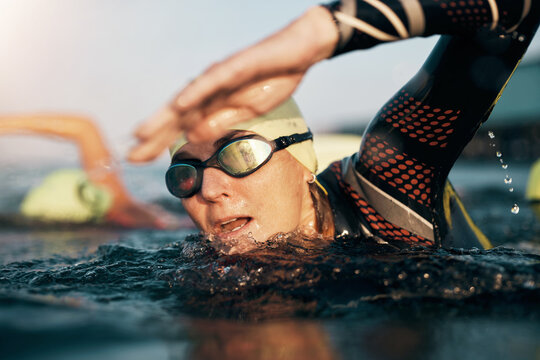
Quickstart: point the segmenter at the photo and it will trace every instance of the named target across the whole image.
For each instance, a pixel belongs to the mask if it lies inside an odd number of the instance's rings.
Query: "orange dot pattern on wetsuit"
[[[342,191],[352,200],[363,216],[370,228],[370,231],[375,235],[385,240],[405,243],[409,245],[424,246],[430,247],[435,245],[434,241],[424,238],[398,226],[388,221],[383,217],[372,207],[347,183],[343,179],[342,175],[341,160],[330,164],[330,169],[334,174]]]
[[[440,8],[443,9],[450,20],[454,23],[459,23],[463,26],[468,28],[475,29],[490,21],[491,21],[491,12],[489,8],[489,0],[466,0],[456,1],[432,0],[436,3],[439,3]],[[511,21],[507,20],[508,11],[503,9],[502,12],[503,17],[500,23],[501,29],[506,30],[513,25]]]
[[[404,152],[400,152],[395,146],[391,146],[380,137],[368,134],[366,137],[366,144],[365,149],[359,161],[367,165],[371,173],[403,194],[423,205],[430,205],[432,189],[431,186],[434,180],[435,168],[420,161]]]
[[[437,107],[432,107],[417,100],[402,89],[399,94],[389,101],[381,110],[380,117],[395,128],[412,139],[422,143],[426,143],[430,146],[444,148],[448,145],[448,141],[451,137],[455,130],[453,125],[457,122],[461,112],[460,110],[444,109]]]

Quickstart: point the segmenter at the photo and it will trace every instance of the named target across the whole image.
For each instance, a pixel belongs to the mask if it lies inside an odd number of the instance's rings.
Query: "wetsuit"
[[[380,43],[418,36],[443,35],[419,72],[379,111],[366,130],[358,153],[332,165],[319,175],[319,180],[329,192],[329,199],[334,211],[336,234],[360,234],[373,237],[400,247],[414,245],[460,247],[490,247],[489,242],[471,221],[447,179],[448,173],[465,146],[471,139],[481,124],[486,121],[506,84],[519,62],[537,29],[540,15],[540,0],[468,0],[458,1],[436,0],[383,0],[344,1],[325,5],[333,14],[340,33],[340,40],[334,56],[358,49],[365,49]]]

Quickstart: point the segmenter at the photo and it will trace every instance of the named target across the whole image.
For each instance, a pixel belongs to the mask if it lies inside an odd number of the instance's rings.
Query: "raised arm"
[[[194,142],[218,137],[228,126],[268,111],[286,99],[296,88],[305,73],[313,64],[334,54],[339,54],[355,49],[367,48],[383,42],[393,41],[415,36],[428,36],[434,34],[470,35],[483,31],[501,34],[512,33],[517,24],[536,21],[539,1],[485,0],[449,1],[445,0],[385,1],[370,0],[366,1],[345,1],[327,6],[334,12],[334,19],[324,7],[314,7],[284,29],[255,45],[246,49],[211,67],[183,90],[167,105],[138,129],[136,133],[140,143],[129,155],[131,161],[146,161],[159,155],[182,131],[186,131],[189,139]]]
[[[333,55],[339,55],[352,50],[367,48],[382,43],[420,35],[444,34],[419,73],[389,100],[370,123],[366,131],[358,154],[349,162],[336,163],[322,176],[333,178],[332,173],[344,174],[347,184],[340,182],[346,190],[351,187],[373,207],[369,211],[377,212],[377,222],[372,216],[359,215],[365,228],[386,240],[446,246],[480,246],[489,247],[489,243],[468,217],[453,190],[446,180],[450,168],[482,122],[486,120],[513,71],[519,62],[538,26],[539,5],[530,1],[450,1],[438,0],[406,1],[344,1],[329,5],[340,31],[340,40]],[[389,231],[378,222],[383,220],[395,227],[411,230],[403,232]],[[403,233],[415,234],[404,238]]]
[[[511,75],[520,61],[537,29],[540,14],[539,1],[521,0],[497,0],[457,1],[435,0],[382,2],[370,0],[366,1],[346,1],[329,6],[337,19],[342,37],[335,53],[339,54],[355,49],[369,47],[379,43],[416,35],[444,34],[419,72],[386,103],[369,125],[364,135],[356,167],[360,174],[372,184],[432,222],[441,216],[443,203],[442,199],[446,178],[452,166],[463,149],[490,114]]]

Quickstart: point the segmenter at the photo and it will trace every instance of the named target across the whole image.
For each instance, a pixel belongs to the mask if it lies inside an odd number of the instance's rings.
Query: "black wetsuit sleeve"
[[[521,59],[538,27],[540,0],[470,0],[464,1],[428,0],[374,0],[333,3],[326,6],[334,13],[340,33],[340,40],[335,55],[358,49],[368,48],[381,43],[417,36],[443,35],[419,72],[383,106],[365,131],[355,167],[362,176],[374,185],[433,223],[436,231],[445,231],[442,198],[448,173],[458,156],[482,123],[487,119],[515,68]],[[436,234],[438,239],[444,238],[444,234]]]
[[[340,32],[340,40],[335,51],[334,56],[354,50],[369,48],[378,44],[420,36],[425,37],[433,35],[461,35],[470,38],[472,34],[485,30],[500,34],[512,34],[524,22],[537,20],[540,5],[537,0],[342,0],[323,5],[333,13]]]

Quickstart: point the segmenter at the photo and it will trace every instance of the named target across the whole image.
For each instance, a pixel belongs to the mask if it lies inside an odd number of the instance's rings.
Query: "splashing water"
[[[247,319],[258,320],[301,315],[311,317],[334,317],[339,315],[366,316],[365,310],[378,304],[382,311],[389,311],[386,306],[407,305],[410,301],[420,307],[425,302],[429,306],[431,299],[437,299],[441,304],[463,306],[463,301],[488,307],[482,294],[496,294],[498,299],[528,298],[530,291],[538,288],[540,281],[536,267],[538,256],[525,254],[519,251],[500,247],[493,250],[465,249],[427,249],[401,250],[379,244],[373,241],[354,237],[339,239],[325,245],[311,244],[311,240],[291,238],[263,244],[255,250],[244,254],[225,255],[213,247],[214,243],[197,236],[190,236],[184,240],[153,250],[130,247],[126,244],[109,244],[100,246],[96,252],[80,258],[70,259],[59,256],[44,261],[13,263],[3,266],[5,289],[13,292],[30,291],[57,296],[79,296],[94,304],[106,303],[120,308],[124,305],[157,306],[169,314],[188,314],[214,318]]]
[[[507,170],[508,168],[508,164],[504,161],[502,152],[500,151],[496,151],[495,154],[499,161],[503,170]],[[512,184],[513,180],[507,172],[504,179],[504,183],[508,185]],[[519,206],[516,204],[514,204],[511,209],[511,213],[515,214],[519,213]],[[494,139],[495,135],[492,131],[488,131],[488,135],[490,139]],[[510,193],[514,193],[514,189],[515,188],[511,187],[507,189]],[[497,145],[493,142],[489,142],[491,147],[495,147]],[[515,33],[514,35],[514,39],[515,39],[517,35]]]

